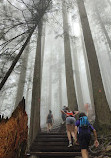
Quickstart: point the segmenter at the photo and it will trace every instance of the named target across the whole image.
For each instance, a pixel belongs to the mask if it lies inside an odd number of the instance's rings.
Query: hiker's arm
[[[97,134],[95,128],[93,131],[95,139],[94,143],[95,147],[98,147],[99,145],[99,143],[97,139]]]
[[[62,109],[61,112],[65,114],[66,115],[67,115]]]
[[[74,111],[75,115],[74,113],[74,116],[78,114],[80,112],[78,111]]]

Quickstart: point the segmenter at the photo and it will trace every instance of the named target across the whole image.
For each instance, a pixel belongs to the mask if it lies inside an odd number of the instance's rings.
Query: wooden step
[[[38,138],[38,140],[33,141],[35,142],[67,142],[69,140],[66,138]]]
[[[66,157],[72,157],[70,156],[74,157],[77,156],[81,156],[81,152],[31,152],[30,151],[29,156],[34,155],[38,156],[47,157],[47,156],[50,157],[63,157],[61,156]],[[28,157],[28,154],[27,155]]]
[[[78,146],[66,147],[68,146],[31,146],[33,147],[29,150],[34,151],[43,151],[41,152],[45,151],[43,152],[50,152],[48,151],[53,152],[67,152],[72,151],[70,152],[80,151],[80,147]]]
[[[33,142],[33,147],[34,145],[38,146],[36,145],[47,146],[51,146],[49,145],[56,146],[67,146],[68,145],[68,141],[64,142],[45,142],[39,141],[41,142]]]
[[[67,135],[39,135],[39,138],[67,138]]]
[[[39,135],[67,135],[67,133],[65,132],[49,132],[51,133],[44,132],[40,132]]]

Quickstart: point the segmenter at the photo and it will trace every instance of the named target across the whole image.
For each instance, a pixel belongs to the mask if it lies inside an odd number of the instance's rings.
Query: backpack
[[[87,116],[84,116],[79,118],[80,122],[80,127],[88,127],[89,123],[88,118]]]
[[[48,114],[48,119],[52,119],[52,114]]]

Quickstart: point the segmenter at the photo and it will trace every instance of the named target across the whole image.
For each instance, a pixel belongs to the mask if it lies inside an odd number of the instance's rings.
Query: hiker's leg
[[[75,138],[75,125],[72,124],[71,127],[71,134],[74,140]]]
[[[67,124],[66,127],[68,140],[71,141],[71,135],[70,130],[70,126],[71,125]]]
[[[50,125],[51,124],[47,123],[47,132],[49,132]]]
[[[81,149],[82,158],[89,158],[88,154],[88,150],[86,149]]]
[[[75,137],[75,125],[72,124],[71,127],[71,133],[72,137]]]
[[[52,123],[50,123],[50,131],[52,128]]]

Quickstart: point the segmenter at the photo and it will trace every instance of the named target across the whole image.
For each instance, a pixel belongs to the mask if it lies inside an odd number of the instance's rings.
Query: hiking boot
[[[72,143],[69,143],[68,147],[71,147],[72,145]]]

